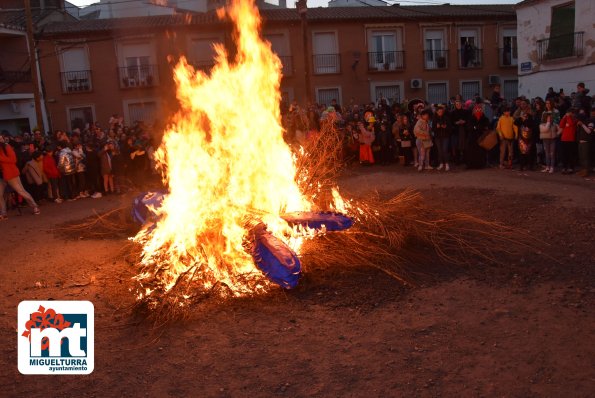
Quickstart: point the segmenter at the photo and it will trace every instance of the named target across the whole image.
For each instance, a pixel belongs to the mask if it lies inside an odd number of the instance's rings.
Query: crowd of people
[[[362,165],[400,163],[414,166],[418,171],[434,169],[448,171],[455,165],[470,168],[482,168],[491,165],[504,169],[536,170],[541,166],[541,172],[553,173],[558,170],[565,174],[574,174],[580,164],[579,176],[587,176],[592,170],[592,161],[595,157],[594,116],[592,112],[592,98],[584,83],[578,83],[576,92],[567,97],[562,89],[557,92],[550,88],[544,98],[532,98],[518,97],[511,101],[502,97],[499,84],[495,86],[490,99],[481,99],[478,95],[473,99],[463,100],[460,95],[452,98],[447,104],[429,104],[421,98],[394,104],[382,97],[375,103],[360,105],[351,102],[342,108],[334,99],[330,105],[301,107],[295,103],[291,105],[285,118],[288,140],[301,144],[317,134],[322,123],[331,120],[344,137],[346,157],[359,160]]]
[[[151,131],[141,122],[137,122],[131,127],[124,126],[122,117],[113,114],[105,128],[96,123],[86,125],[83,129],[76,128],[69,132],[58,130],[50,134],[45,134],[38,130],[15,135],[3,130],[0,136],[0,220],[7,219],[7,206],[20,206],[25,202],[32,208],[35,215],[40,213],[38,202],[45,201],[60,203],[85,198],[99,198],[103,196],[122,193],[129,181],[142,181],[153,175],[155,146],[151,137]]]
[[[580,164],[580,176],[587,176],[592,170],[595,153],[594,116],[591,96],[583,83],[578,83],[576,92],[567,97],[562,90],[549,89],[544,99],[519,97],[511,101],[503,98],[497,85],[489,99],[476,98],[464,101],[460,96],[452,97],[448,104],[429,104],[422,99],[393,103],[382,97],[375,102],[360,106],[352,99],[348,105],[342,107],[334,99],[329,106],[317,104],[303,107],[294,102],[282,115],[288,143],[301,145],[320,136],[323,124],[330,123],[341,136],[346,162],[358,161],[363,165],[388,165],[395,162],[414,167],[419,171],[428,170],[450,171],[452,167],[481,168],[491,165],[504,169],[534,170],[541,166],[541,172],[572,174]],[[38,130],[18,134],[2,131],[0,138],[0,220],[6,219],[7,205],[19,206],[25,202],[39,215],[39,201],[61,202],[121,193],[130,181],[138,183],[155,175],[154,152],[158,143],[152,137],[152,130],[139,121],[131,127],[124,126],[122,117],[113,114],[105,128],[95,122],[68,132],[59,130],[45,134]]]

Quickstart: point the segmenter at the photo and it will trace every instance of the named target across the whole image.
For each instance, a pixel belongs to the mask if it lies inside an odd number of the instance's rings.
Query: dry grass
[[[321,235],[305,242],[302,248],[302,261],[306,272],[335,265],[378,268],[388,276],[408,285],[415,285],[424,272],[436,272],[427,266],[477,266],[483,264],[498,264],[501,257],[535,246],[534,238],[501,224],[487,221],[462,213],[449,213],[426,205],[421,194],[412,190],[406,190],[385,201],[377,193],[363,198],[355,198],[348,202],[356,222],[352,228],[346,231]],[[157,277],[161,267],[157,264],[140,266],[141,246],[131,243],[126,252],[127,261],[138,267],[138,274],[148,272],[153,278],[142,278],[142,285],[136,281],[136,294],[143,293],[148,288],[154,292],[139,300],[136,309],[159,325],[187,316],[191,308],[208,298],[229,296],[230,290],[221,282],[206,290],[200,282],[200,264],[192,264],[178,277],[173,288],[165,291]],[[343,166],[343,137],[330,123],[323,123],[320,136],[311,140],[300,150],[296,150],[297,178],[303,193],[322,211],[330,211],[331,189],[335,187]],[[80,224],[62,228],[74,235],[92,238],[103,238],[115,232],[131,234],[131,222],[123,217],[127,210],[117,209],[91,218]],[[255,293],[267,290],[270,286],[260,273],[242,276]],[[246,242],[246,250],[250,249],[250,237]],[[344,197],[350,196],[342,191]]]

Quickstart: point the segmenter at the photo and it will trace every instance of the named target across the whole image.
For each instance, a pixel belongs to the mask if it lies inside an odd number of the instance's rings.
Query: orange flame
[[[298,249],[300,241],[279,215],[288,211],[308,211],[313,205],[300,191],[296,182],[296,169],[291,150],[284,141],[279,109],[280,97],[281,61],[271,50],[270,44],[259,37],[260,17],[252,0],[235,0],[228,10],[218,10],[220,18],[227,15],[236,25],[235,39],[237,50],[234,61],[230,62],[224,46],[216,45],[216,64],[209,75],[193,69],[183,57],[175,68],[174,73],[181,110],[174,118],[156,155],[157,163],[162,169],[169,194],[156,212],[159,218],[155,227],[142,230],[133,240],[143,245],[142,263],[155,271],[136,276],[140,282],[156,277],[160,280],[165,291],[171,289],[180,275],[187,272],[199,273],[206,288],[219,280],[239,294],[246,290],[239,276],[256,270],[252,259],[244,246],[251,221],[264,221],[273,233]]]

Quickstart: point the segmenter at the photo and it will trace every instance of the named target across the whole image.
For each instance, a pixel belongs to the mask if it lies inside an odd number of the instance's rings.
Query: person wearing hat
[[[4,199],[4,192],[7,185],[11,187],[17,194],[24,198],[32,209],[35,215],[41,214],[40,213],[39,207],[33,198],[24,188],[21,181],[19,169],[16,164],[17,160],[16,154],[13,148],[6,142],[4,137],[0,136],[0,171],[1,175],[0,180],[0,220],[4,220],[7,218],[6,213],[6,202]]]

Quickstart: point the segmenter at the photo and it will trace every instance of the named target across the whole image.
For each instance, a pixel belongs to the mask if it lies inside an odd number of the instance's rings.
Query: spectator
[[[76,169],[75,177],[77,198],[87,198],[89,195],[86,188],[86,168],[85,153],[82,144],[78,143],[72,151],[75,163],[75,171]]]
[[[33,196],[34,200],[39,201],[44,198],[44,186],[43,165],[41,161],[43,157],[40,152],[37,151],[32,154],[32,159],[28,162],[26,164],[22,171],[25,176]]]
[[[483,104],[476,104],[473,109],[472,116],[468,119],[467,126],[466,166],[470,169],[477,169],[484,168],[486,164],[486,151],[477,143],[481,136],[489,130],[489,121],[483,112]]]
[[[519,123],[519,136],[518,140],[519,152],[519,164],[521,172],[527,168],[532,169],[531,156],[532,151],[533,131],[533,123],[532,119],[530,115],[522,111]]]
[[[544,147],[546,168],[542,172],[554,173],[556,156],[556,140],[559,135],[560,131],[558,124],[555,122],[554,113],[546,110],[542,116],[542,120],[545,119],[540,125],[540,137],[542,140]]]
[[[450,162],[449,152],[450,138],[452,134],[452,129],[449,117],[445,114],[446,110],[444,106],[438,106],[433,119],[432,128],[435,138],[437,148],[439,165],[437,170],[445,169],[446,172],[450,170],[449,160]]]
[[[513,144],[518,138],[518,129],[514,122],[514,120],[511,115],[511,109],[508,107],[504,109],[503,115],[499,119],[496,128],[500,141],[500,162],[499,166],[501,170],[506,167],[510,169],[512,168],[513,154]],[[505,158],[508,161],[505,163]]]
[[[371,146],[375,139],[375,135],[373,130],[367,129],[364,126],[363,122],[358,122],[358,134],[360,145],[359,152],[359,156],[360,164],[367,165],[374,164],[374,158]]]
[[[4,192],[7,185],[11,187],[16,193],[25,199],[36,215],[40,214],[39,208],[33,197],[23,188],[19,170],[16,164],[17,160],[15,151],[9,144],[5,142],[5,138],[0,136],[0,171],[2,174],[2,178],[0,178],[0,203],[0,220],[4,220],[7,218],[6,211],[6,203],[4,199]]]
[[[45,174],[48,179],[49,190],[51,198],[55,203],[62,203],[62,199],[60,196],[59,186],[60,178],[60,173],[57,167],[54,157],[54,149],[50,147],[44,156],[43,161],[43,170]]]
[[[577,111],[582,109],[587,116],[591,114],[591,106],[592,98],[588,94],[590,90],[585,87],[585,83],[581,82],[577,84],[577,88],[576,95],[573,101],[572,105]]]
[[[76,172],[75,163],[72,151],[68,145],[68,142],[64,140],[59,142],[57,147],[58,149],[58,169],[60,172],[60,189],[62,198],[70,201],[77,199],[75,174]]]
[[[562,174],[570,174],[574,173],[575,161],[577,153],[576,133],[577,121],[574,113],[574,109],[570,108],[561,120],[559,125],[561,129],[561,151],[563,167]]]
[[[452,141],[453,155],[455,158],[455,162],[460,163],[463,161],[466,144],[466,127],[469,116],[469,112],[463,108],[463,102],[458,98],[455,102],[455,107],[450,116],[451,118],[451,124],[453,127]]]
[[[586,177],[589,176],[591,169],[590,146],[593,139],[593,129],[594,125],[593,121],[589,121],[586,117],[579,117],[577,121],[578,150],[580,162],[582,168],[578,175],[582,177]]]
[[[434,168],[429,164],[430,158],[430,150],[433,145],[431,135],[429,122],[431,111],[425,108],[420,114],[420,116],[414,127],[414,134],[419,155],[418,166],[418,171],[422,171],[423,169],[431,170]]]
[[[112,166],[112,161],[114,150],[114,146],[112,142],[109,142],[104,145],[103,149],[99,152],[100,169],[103,180],[104,194],[115,193],[114,184],[114,176]]]

